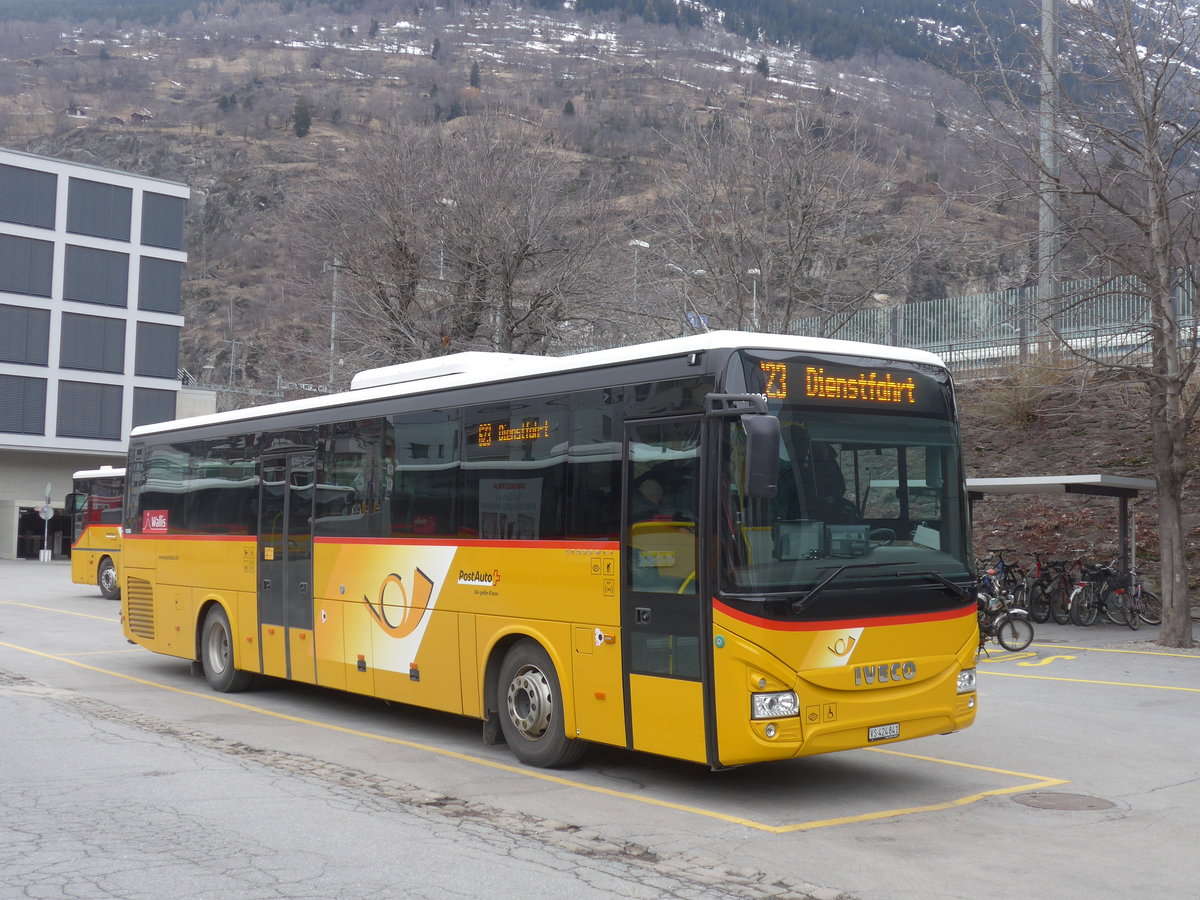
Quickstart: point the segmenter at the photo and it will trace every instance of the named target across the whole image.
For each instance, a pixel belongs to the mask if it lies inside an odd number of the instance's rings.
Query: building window
[[[62,381],[59,385],[57,435],[61,437],[72,437],[119,441],[121,437],[122,386],[115,385]]]
[[[176,416],[176,392],[172,391],[143,388],[135,388],[133,399],[133,427],[173,420]]]
[[[33,227],[53,229],[55,225],[57,179],[54,174],[0,164],[0,220]]]
[[[68,197],[67,228],[68,232],[129,242],[131,229],[132,192],[130,188],[72,178],[69,182]]]
[[[179,331],[178,327],[140,322],[137,328],[135,374],[142,376],[157,377],[178,379],[178,361]]]
[[[54,245],[50,242],[4,234],[0,234],[0,291],[35,296],[47,297],[51,296]]]
[[[64,299],[120,307],[128,306],[128,285],[129,255],[122,253],[68,245],[66,249],[64,276]]]
[[[185,198],[174,197],[148,192],[143,194],[141,243],[152,246],[180,250],[184,250],[184,221],[186,202]]]
[[[141,257],[138,297],[138,309],[173,314],[179,314],[181,306],[181,297],[182,263],[149,257]]]
[[[0,375],[0,432],[39,435],[45,434],[46,380],[41,378],[33,378],[9,375]]]
[[[65,313],[62,317],[62,334],[59,367],[118,374],[124,372],[125,350],[125,321],[121,319]]]
[[[28,365],[46,366],[48,362],[50,311],[5,305],[0,305],[0,361]]]

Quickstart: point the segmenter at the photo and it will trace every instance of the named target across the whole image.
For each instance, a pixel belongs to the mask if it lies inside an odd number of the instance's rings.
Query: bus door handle
[[[304,582],[300,582],[298,586],[298,590],[300,595],[307,595],[308,591],[308,583]]]
[[[262,590],[266,591],[271,589],[272,582],[271,579],[264,579],[262,583]]]
[[[635,615],[635,624],[651,624],[651,608],[639,607],[634,609]]]

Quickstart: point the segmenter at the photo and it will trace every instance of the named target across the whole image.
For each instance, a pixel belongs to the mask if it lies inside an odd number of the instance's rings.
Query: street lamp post
[[[754,331],[759,331],[760,324],[757,301],[757,278],[761,274],[761,270],[757,268],[751,268],[746,271],[752,278],[752,290],[751,323]]]
[[[632,239],[628,241],[628,246],[633,247],[633,299],[635,306],[637,301],[638,277],[638,255],[639,249],[648,249],[650,246],[648,242],[637,239]]]

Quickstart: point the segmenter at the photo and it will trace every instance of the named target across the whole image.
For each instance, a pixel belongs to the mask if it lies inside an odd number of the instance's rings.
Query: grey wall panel
[[[133,426],[149,424],[173,420],[176,416],[176,402],[177,392],[173,391],[144,388],[135,388],[133,400]]]
[[[138,309],[167,313],[179,314],[181,307],[181,299],[182,263],[150,257],[141,257],[138,299]]]
[[[111,385],[63,381],[59,385],[57,435],[61,437],[72,437],[119,441],[121,437],[122,389],[119,385]]]
[[[68,192],[67,229],[70,232],[129,242],[131,230],[132,189],[75,178],[70,178]]]
[[[46,366],[48,362],[50,315],[49,310],[36,309],[0,304],[0,361],[22,364]]]
[[[45,434],[46,383],[46,379],[6,375],[0,375],[0,432],[40,435]]]
[[[0,220],[35,227],[53,229],[55,225],[57,178],[55,174],[0,164]]]
[[[126,307],[128,303],[128,288],[129,254],[69,245],[66,248],[64,271],[64,299],[101,304],[117,307]]]
[[[186,199],[146,192],[143,194],[141,244],[179,250],[184,250],[184,223],[186,208]]]
[[[119,374],[124,372],[125,320],[65,313],[62,317],[62,329],[59,367]]]
[[[143,376],[177,379],[178,373],[179,328],[173,326],[145,323],[140,323],[137,328],[136,347],[135,374]]]
[[[46,297],[51,296],[54,245],[50,242],[4,234],[0,234],[0,291]]]

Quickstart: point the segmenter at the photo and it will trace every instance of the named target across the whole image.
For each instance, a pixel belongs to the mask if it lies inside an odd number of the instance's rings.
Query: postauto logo
[[[500,574],[498,569],[488,572],[477,570],[470,571],[466,570],[460,570],[458,574],[457,584],[461,585],[493,587],[498,585],[500,580]]]

